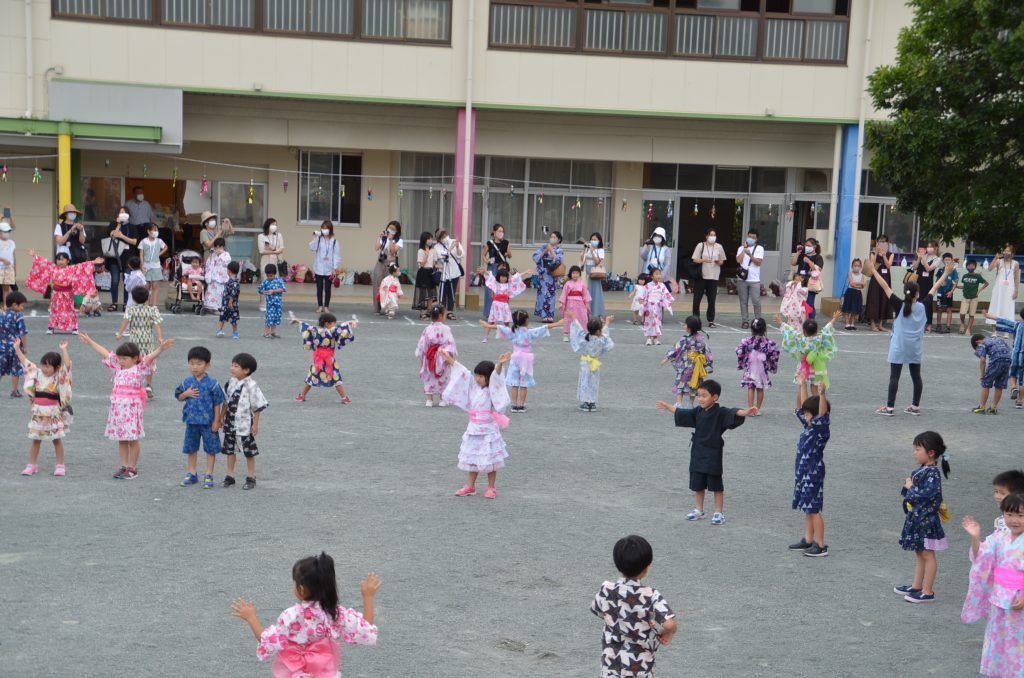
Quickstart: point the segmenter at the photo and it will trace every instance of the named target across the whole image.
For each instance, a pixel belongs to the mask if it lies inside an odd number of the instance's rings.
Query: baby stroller
[[[175,314],[180,314],[186,305],[191,304],[191,312],[197,315],[204,315],[204,309],[202,299],[195,301],[190,298],[186,285],[186,278],[193,258],[201,258],[200,254],[192,250],[181,250],[169,261],[169,277],[174,290],[172,294],[167,295],[165,306],[167,310]]]

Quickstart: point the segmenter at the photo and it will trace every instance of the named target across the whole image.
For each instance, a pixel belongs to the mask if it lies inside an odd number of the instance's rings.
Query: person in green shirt
[[[967,272],[959,282],[954,284],[954,290],[958,285],[963,291],[963,298],[960,309],[960,319],[959,334],[970,334],[977,309],[979,293],[985,290],[989,285],[982,275],[976,272],[977,263],[973,261],[966,261]]]

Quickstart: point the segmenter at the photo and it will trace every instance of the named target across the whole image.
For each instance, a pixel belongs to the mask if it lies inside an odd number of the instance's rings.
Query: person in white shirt
[[[745,241],[738,249],[736,255],[736,260],[740,267],[736,283],[741,315],[742,329],[749,329],[748,308],[748,301],[753,302],[754,318],[761,318],[761,265],[764,259],[765,253],[764,247],[758,244],[759,232],[752,228],[747,234]]]
[[[377,314],[382,314],[381,303],[376,293],[380,286],[381,282],[387,275],[391,264],[398,264],[398,258],[404,245],[401,235],[402,229],[400,222],[392,219],[380,233],[376,242],[374,250],[377,257],[377,261],[371,274],[371,291],[374,309]]]
[[[12,228],[9,222],[0,220],[0,290],[2,294],[0,298],[0,309],[5,308],[5,302],[7,295],[11,290],[11,286],[16,285],[15,257],[16,243],[10,236]]]
[[[452,320],[457,319],[454,313],[456,292],[463,273],[461,262],[464,253],[461,242],[450,236],[445,229],[440,229],[436,235],[437,244],[433,248],[428,264],[434,269],[440,271],[439,294],[439,303],[447,309],[447,319]]]
[[[700,318],[700,306],[702,298],[706,295],[708,300],[707,317],[709,327],[716,327],[714,320],[716,316],[716,310],[715,306],[721,269],[726,260],[725,251],[721,244],[717,244],[717,232],[713,229],[707,229],[704,240],[696,246],[691,257],[693,261],[701,265],[702,273],[701,277],[693,281],[694,291],[692,315]]]
[[[313,239],[309,242],[309,249],[315,253],[311,267],[315,277],[318,308],[317,313],[329,312],[332,283],[331,277],[339,274],[341,260],[339,244],[334,234],[333,223],[329,220],[324,220],[319,230],[315,230]]]

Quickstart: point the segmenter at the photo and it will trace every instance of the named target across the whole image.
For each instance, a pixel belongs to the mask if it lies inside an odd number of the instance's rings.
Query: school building
[[[636,274],[641,244],[656,226],[665,226],[679,263],[712,226],[730,255],[748,228],[756,228],[768,252],[762,280],[786,279],[793,245],[811,234],[824,243],[826,292],[841,291],[852,254],[863,256],[872,237],[885,232],[901,252],[915,249],[919,220],[896,209],[895,200],[859,156],[863,121],[883,117],[864,95],[866,73],[893,59],[898,32],[912,19],[911,10],[898,0],[27,0],[0,4],[0,158],[6,168],[0,203],[12,208],[19,247],[52,252],[52,233],[59,206],[73,201],[84,214],[93,249],[135,185],[142,185],[162,227],[176,231],[180,248],[204,209],[230,218],[239,230],[228,244],[234,257],[252,258],[256,233],[267,216],[277,218],[290,264],[309,261],[308,241],[323,219],[334,222],[347,271],[368,271],[375,261],[375,240],[387,220],[400,219],[411,272],[419,233],[445,227],[473,241],[472,267],[492,223],[502,223],[514,247],[513,263],[522,268],[550,230],[562,231],[569,253],[594,230],[604,234],[611,272]]]

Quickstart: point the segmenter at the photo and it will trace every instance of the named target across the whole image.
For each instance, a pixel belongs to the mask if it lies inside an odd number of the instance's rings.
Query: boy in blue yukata
[[[1010,372],[1011,358],[1009,347],[1000,337],[987,337],[977,333],[971,336],[971,345],[976,355],[980,360],[981,388],[980,405],[972,410],[977,414],[996,414],[1003,390],[1006,388]],[[991,407],[987,407],[990,388],[995,390]]]
[[[187,487],[198,483],[197,468],[197,456],[201,440],[207,462],[203,485],[206,490],[214,487],[213,475],[216,457],[222,450],[218,431],[223,424],[225,397],[223,389],[207,372],[212,359],[211,352],[203,346],[190,348],[187,357],[190,374],[175,390],[175,398],[183,403],[183,421],[186,427],[182,452],[187,456],[188,471],[180,485]]]
[[[986,313],[984,317],[996,321],[996,331],[1009,333],[1013,337],[1012,342],[1009,385],[1011,389],[1011,396],[1015,401],[1015,409],[1024,409],[1024,322],[999,318],[990,313]],[[1021,309],[1020,316],[1024,321],[1024,308]]]

